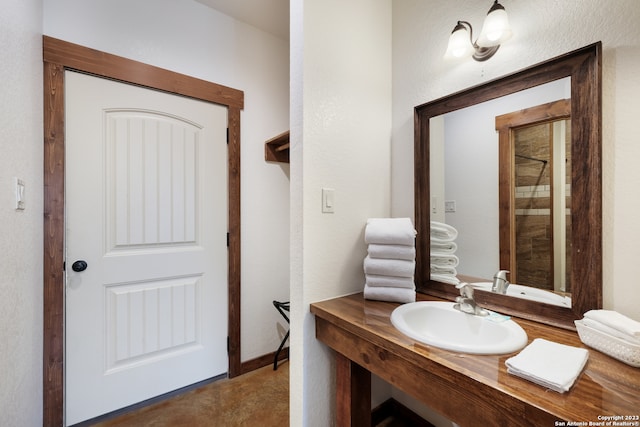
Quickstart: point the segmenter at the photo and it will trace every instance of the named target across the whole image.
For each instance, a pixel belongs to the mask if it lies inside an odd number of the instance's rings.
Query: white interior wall
[[[508,13],[515,35],[487,62],[476,62],[470,58],[452,63],[443,60],[449,34],[458,19],[468,20],[479,30],[490,3],[483,5],[474,0],[457,0],[453,6],[450,2],[418,2],[411,0],[395,0],[393,4],[393,76],[392,215],[413,215],[413,150],[413,110],[415,106],[520,69],[598,41],[603,41],[603,279],[604,307],[637,318],[640,295],[634,288],[636,272],[633,267],[640,251],[635,242],[640,234],[640,226],[632,213],[640,208],[640,199],[636,196],[640,175],[635,164],[640,155],[634,116],[640,99],[640,29],[640,4],[635,0],[615,0],[602,14],[602,4],[595,0],[565,1],[543,0],[533,3],[508,0],[501,1]]]
[[[271,300],[288,300],[289,293],[289,165],[264,162],[264,141],[289,128],[289,96],[288,41],[269,34],[224,15],[195,1],[155,0],[97,0],[89,2],[81,0],[58,0],[44,2],[44,33],[50,36],[242,90],[245,94],[245,107],[241,114],[241,360],[245,361],[275,351],[280,341],[284,321],[271,304]]]
[[[315,338],[314,322],[309,310],[309,303],[362,290],[364,285],[362,263],[365,256],[364,227],[368,217],[388,216],[390,211],[389,196],[390,183],[389,160],[391,121],[391,1],[291,0],[291,91],[292,95],[291,112],[292,138],[291,161],[291,266],[292,336],[290,408],[292,426],[332,426],[335,409],[333,354]],[[335,189],[335,214],[321,213],[321,190],[324,186]]]
[[[42,48],[41,38],[42,0],[3,0],[0,16],[0,48],[4,57],[0,64],[0,130],[0,373],[0,424],[10,426],[36,426],[42,424],[42,278],[43,159]],[[25,183],[25,211],[15,211],[14,177],[20,177]]]

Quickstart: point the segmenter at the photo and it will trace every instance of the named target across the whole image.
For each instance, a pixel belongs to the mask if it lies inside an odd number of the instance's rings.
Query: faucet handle
[[[494,279],[499,279],[507,281],[506,275],[511,272],[507,270],[500,270],[494,275]]]
[[[469,298],[473,299],[473,297],[474,291],[473,286],[466,282],[462,282],[458,284],[457,283],[456,288],[460,290],[460,295],[465,298]]]

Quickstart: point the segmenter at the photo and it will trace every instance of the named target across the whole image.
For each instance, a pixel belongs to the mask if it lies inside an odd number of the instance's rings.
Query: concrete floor
[[[246,426],[289,426],[289,363],[285,362],[281,363],[277,371],[270,365],[232,379],[224,379],[211,383],[177,396],[93,425],[103,427],[153,427]]]
[[[270,365],[232,379],[225,379],[213,382],[187,392],[106,420],[89,425],[100,427],[232,427],[249,426],[270,427],[289,426],[289,362],[280,362],[277,372]],[[378,423],[376,427],[391,427],[424,426],[429,424],[405,418],[399,414],[393,414]]]

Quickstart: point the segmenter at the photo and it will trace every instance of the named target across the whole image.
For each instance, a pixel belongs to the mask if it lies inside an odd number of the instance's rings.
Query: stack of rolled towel
[[[458,258],[455,254],[457,247],[455,240],[459,232],[453,226],[443,223],[435,221],[431,221],[430,228],[430,267],[431,279],[437,281],[456,285],[460,283],[457,277],[457,272],[456,268],[459,262]]]
[[[416,297],[414,280],[415,264],[415,242],[416,230],[409,218],[372,218],[367,221],[365,232],[365,241],[368,245],[368,254],[364,261],[365,282],[364,291],[364,298],[371,300],[387,301],[405,303],[414,302]]]

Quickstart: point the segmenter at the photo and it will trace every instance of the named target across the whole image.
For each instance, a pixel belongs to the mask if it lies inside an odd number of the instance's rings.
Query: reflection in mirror
[[[600,308],[602,303],[601,180],[601,98],[600,42],[513,74],[416,107],[415,160],[414,164],[417,241],[416,283],[418,291],[454,300],[457,293],[451,280],[431,280],[431,243],[428,232],[433,220],[451,225],[457,230],[455,279],[476,282],[479,290],[476,299],[488,308],[575,330],[573,322],[589,309]],[[504,295],[482,290],[498,270],[510,270],[511,291]],[[534,239],[517,230],[531,232],[529,215],[536,209],[546,217],[544,229],[549,235],[544,239]],[[529,151],[516,141],[528,141],[536,133],[545,134],[549,152]],[[532,259],[542,257],[531,251],[534,245],[544,247],[544,266],[533,265]],[[538,181],[549,188],[548,197],[532,197]],[[538,108],[544,112],[543,117],[525,122],[519,120]],[[567,114],[556,118],[550,113],[557,105],[567,105]],[[528,186],[525,199],[516,201],[516,190]],[[544,124],[537,130],[533,125]]]
[[[513,112],[496,117],[496,129],[500,135],[500,223],[512,230],[512,237],[500,240],[501,267],[511,271],[511,279],[519,283],[568,295],[571,285],[570,271],[567,267],[570,253],[571,219],[571,158],[570,101],[565,99]]]
[[[455,111],[430,119],[430,168],[431,220],[449,224],[458,230],[456,255],[458,259],[457,273],[482,281],[490,281],[495,273],[501,269],[511,271],[509,281],[523,285],[536,286],[538,281],[528,281],[527,274],[523,277],[514,263],[516,254],[517,232],[509,237],[506,249],[499,238],[499,226],[501,214],[499,199],[499,172],[512,171],[511,164],[519,164],[521,159],[510,153],[506,159],[508,166],[500,158],[499,129],[496,123],[497,117],[501,117],[500,124],[507,132],[507,144],[514,145],[510,138],[512,127],[525,127],[541,120],[531,116],[533,107],[545,103],[549,103],[570,97],[570,77],[559,80]],[[514,259],[507,258],[503,263],[500,256],[501,250],[514,254]],[[514,179],[508,178],[508,194],[515,194]],[[506,214],[515,221],[516,217],[510,206],[506,206]],[[543,256],[548,259],[553,252],[547,251]],[[519,260],[524,261],[526,255],[522,254]],[[519,131],[524,136],[526,132],[524,128]],[[537,286],[542,288],[553,289],[546,286]]]
[[[568,159],[561,154],[565,152],[567,120],[557,120],[550,122],[513,130],[514,156],[514,178],[509,189],[514,193],[515,211],[515,241],[516,257],[511,280],[539,288],[561,291],[567,291],[570,286],[570,278],[566,274],[566,261],[565,248],[570,239],[570,232],[566,233],[566,224],[570,222],[570,211],[565,200],[570,199],[570,184],[564,180],[552,185],[552,181],[558,174],[565,178],[564,164],[569,165]],[[554,141],[559,142],[558,150],[552,151]]]

